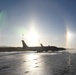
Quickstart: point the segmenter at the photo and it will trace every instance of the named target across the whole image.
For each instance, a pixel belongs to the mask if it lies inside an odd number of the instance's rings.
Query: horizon
[[[76,48],[76,41],[75,43],[76,37],[76,19],[76,1],[74,0],[10,0],[0,0],[0,46],[6,46],[17,47],[21,47],[22,45],[21,40],[23,39],[29,47],[30,46],[40,46],[40,42],[41,43],[45,46],[51,45],[49,46],[55,46],[69,48]]]

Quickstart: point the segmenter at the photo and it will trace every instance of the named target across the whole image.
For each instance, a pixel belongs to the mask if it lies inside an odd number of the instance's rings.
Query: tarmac
[[[52,52],[44,53],[28,52],[21,51],[19,52],[0,52],[0,75],[76,75],[76,51],[74,50],[69,51],[68,49],[68,51],[58,52],[50,53]]]

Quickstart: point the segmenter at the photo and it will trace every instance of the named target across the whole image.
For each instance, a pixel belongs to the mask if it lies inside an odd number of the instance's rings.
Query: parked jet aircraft
[[[24,41],[23,39],[22,42],[23,47],[0,47],[0,51],[2,52],[7,51],[31,51],[44,52],[42,51],[48,52],[49,50],[53,52],[56,51],[63,50],[67,50],[65,48],[61,48],[54,46],[43,46],[44,45],[40,44],[42,46],[39,47],[28,47]]]
[[[22,40],[23,48],[25,51],[34,51],[41,52],[45,51],[46,52],[50,51],[54,52],[55,51],[66,50],[65,48],[61,48],[54,46],[43,46],[44,45],[40,44],[42,46],[39,47],[28,47],[26,43],[25,44],[24,40]]]

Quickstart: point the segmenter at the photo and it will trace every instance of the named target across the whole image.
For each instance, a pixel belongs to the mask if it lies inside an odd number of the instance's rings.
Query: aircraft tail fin
[[[28,47],[24,41],[23,39],[22,42],[23,48],[27,48]]]
[[[42,48],[43,46],[43,44],[39,44],[41,45]]]

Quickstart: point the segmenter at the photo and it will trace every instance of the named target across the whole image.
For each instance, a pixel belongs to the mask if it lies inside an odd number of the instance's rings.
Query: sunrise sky
[[[62,47],[70,47],[75,48],[76,46],[76,0],[0,0],[0,46],[22,46],[21,40],[24,39],[28,46],[39,46],[41,42],[44,45],[54,45]]]

